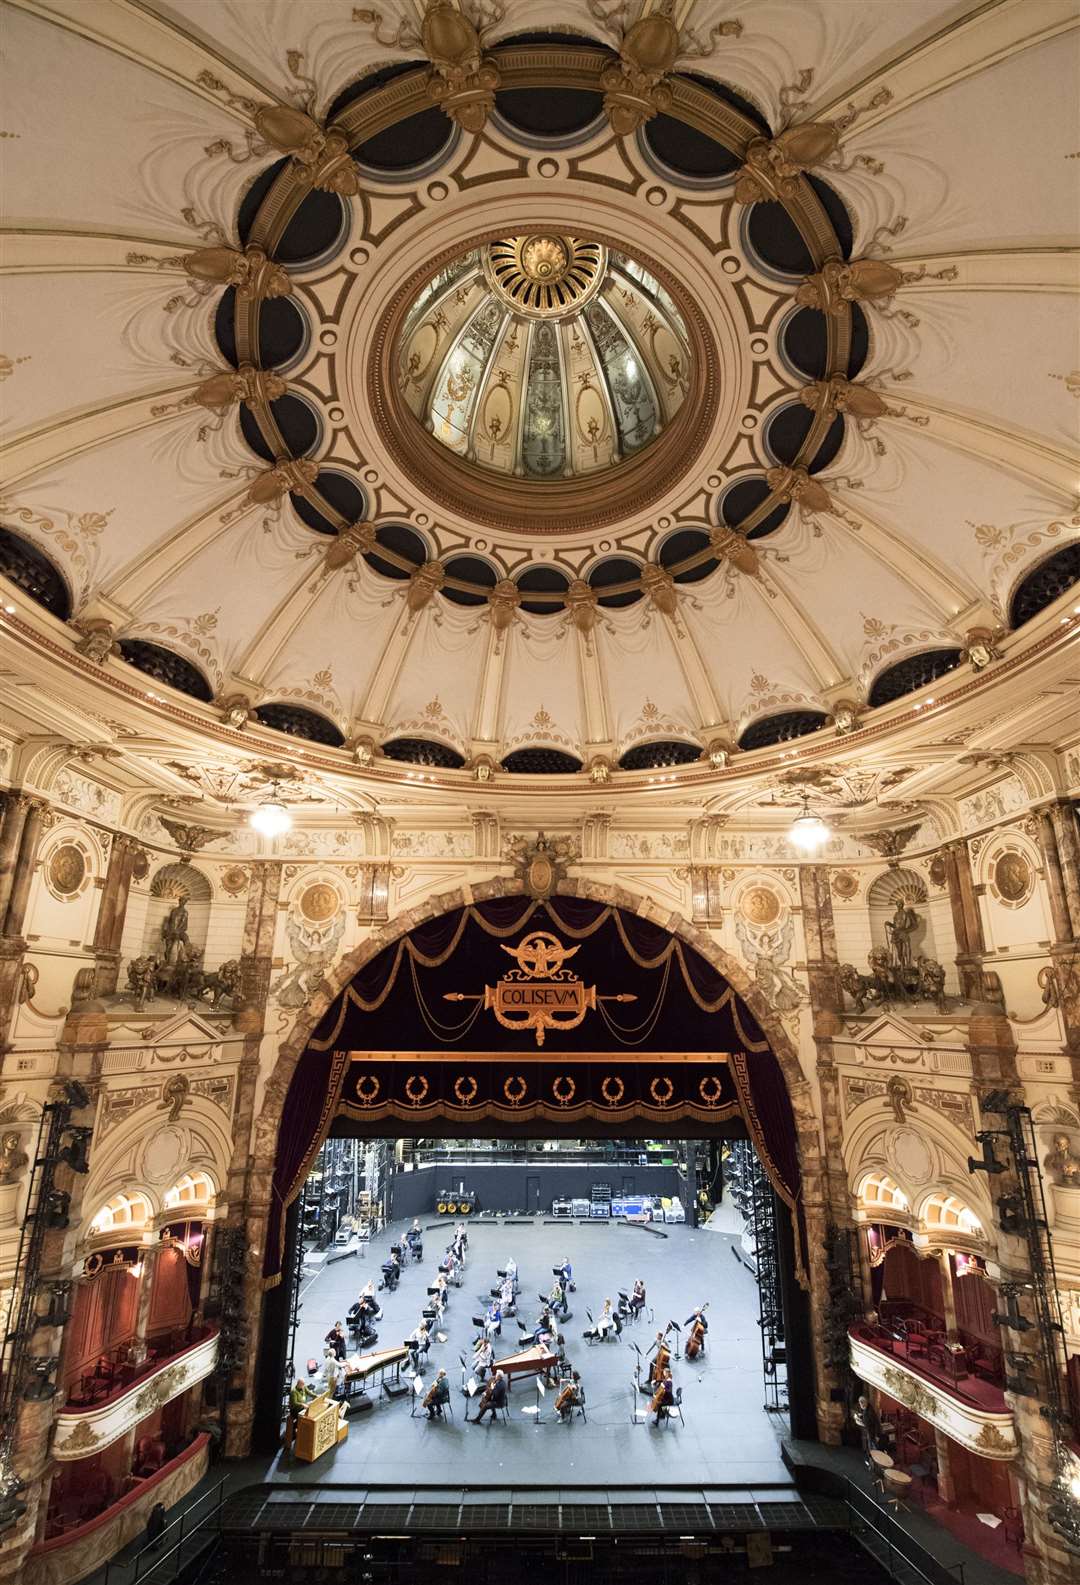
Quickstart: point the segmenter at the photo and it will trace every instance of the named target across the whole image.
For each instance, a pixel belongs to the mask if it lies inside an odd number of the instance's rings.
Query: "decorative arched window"
[[[96,1213],[90,1225],[90,1235],[96,1237],[111,1233],[139,1231],[151,1221],[153,1213],[148,1197],[139,1190],[115,1195]]]
[[[973,1211],[958,1198],[941,1190],[931,1195],[925,1203],[920,1219],[927,1232],[952,1230],[970,1237],[980,1238],[984,1236],[983,1226]]]
[[[163,1208],[168,1211],[193,1206],[205,1206],[214,1198],[216,1191],[213,1183],[207,1173],[201,1170],[185,1174],[163,1195]]]
[[[864,1177],[857,1192],[858,1207],[876,1219],[880,1219],[883,1212],[889,1211],[906,1215],[910,1212],[909,1202],[903,1191],[889,1175],[883,1172],[871,1172]]]

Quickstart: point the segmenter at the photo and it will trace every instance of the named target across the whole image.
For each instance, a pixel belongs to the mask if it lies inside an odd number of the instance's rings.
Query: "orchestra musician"
[[[580,1384],[580,1376],[577,1371],[573,1371],[569,1382],[564,1385],[557,1397],[555,1403],[555,1411],[560,1417],[568,1418],[572,1415],[573,1409],[581,1405],[583,1401],[583,1394]]]
[[[486,1336],[477,1340],[474,1347],[473,1370],[478,1380],[483,1381],[491,1368],[493,1360],[493,1349],[490,1339]]]
[[[391,1248],[388,1260],[382,1263],[381,1269],[382,1273],[382,1286],[388,1291],[394,1291],[400,1279],[400,1259],[395,1248]]]
[[[649,1411],[656,1414],[655,1425],[659,1426],[662,1412],[674,1402],[674,1386],[672,1374],[670,1368],[665,1367],[650,1401]]]
[[[309,1399],[309,1392],[302,1377],[297,1377],[289,1397],[289,1406],[284,1435],[283,1444],[285,1452],[291,1452],[295,1438],[298,1419],[306,1407]]]
[[[650,1366],[648,1380],[649,1386],[655,1389],[662,1381],[664,1372],[668,1367],[670,1360],[670,1352],[666,1344],[664,1331],[657,1331],[655,1344],[656,1352]]]
[[[348,1351],[347,1341],[344,1334],[342,1321],[337,1321],[325,1337],[324,1341],[336,1360],[340,1361],[345,1359]]]
[[[638,1277],[634,1284],[633,1291],[630,1297],[630,1310],[636,1317],[646,1305],[646,1289],[644,1281]]]
[[[482,1394],[474,1423],[480,1423],[485,1413],[491,1412],[493,1421],[496,1417],[496,1411],[506,1406],[508,1394],[508,1380],[503,1370],[497,1370]]]
[[[565,1320],[569,1314],[569,1307],[566,1292],[560,1281],[557,1277],[547,1298],[547,1304],[554,1314],[560,1314],[560,1318]]]
[[[511,1283],[513,1291],[516,1292],[518,1288],[518,1270],[516,1261],[511,1257],[507,1262],[504,1275],[506,1279]]]
[[[555,1324],[549,1311],[545,1308],[533,1330],[533,1344],[538,1345],[542,1344],[549,1345],[555,1335]]]
[[[572,1268],[570,1260],[566,1256],[557,1269],[557,1273],[561,1280],[562,1285],[567,1292],[574,1291],[574,1285],[572,1279]]]
[[[695,1310],[690,1318],[685,1323],[690,1329],[684,1351],[687,1360],[694,1360],[704,1351],[705,1343],[705,1335],[708,1329],[708,1323],[704,1315],[704,1305]]]
[[[514,1303],[514,1287],[512,1282],[508,1276],[502,1283],[500,1294],[500,1300],[504,1313],[509,1313]]]
[[[405,1343],[410,1353],[410,1363],[414,1371],[418,1369],[422,1359],[425,1361],[430,1348],[431,1340],[427,1324],[422,1320],[406,1338]]]
[[[435,1380],[424,1397],[423,1406],[427,1412],[428,1419],[443,1418],[444,1406],[449,1402],[450,1389],[445,1368],[440,1368]]]
[[[598,1339],[606,1337],[609,1331],[614,1330],[616,1336],[621,1333],[622,1325],[618,1315],[613,1309],[611,1299],[606,1297],[600,1316],[591,1328],[582,1333],[585,1338]]]
[[[501,1335],[501,1329],[502,1311],[500,1301],[495,1298],[484,1316],[484,1329],[485,1335],[488,1340]]]

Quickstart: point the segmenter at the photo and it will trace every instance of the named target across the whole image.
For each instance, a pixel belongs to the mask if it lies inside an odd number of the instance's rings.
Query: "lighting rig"
[[[1025,1240],[1030,1281],[1006,1280],[998,1288],[1005,1307],[992,1313],[992,1322],[1020,1335],[1034,1331],[1033,1352],[1005,1351],[1007,1390],[1030,1398],[1045,1397],[1039,1411],[1051,1426],[1055,1452],[1056,1473],[1046,1517],[1069,1551],[1080,1556],[1080,1469],[1068,1446],[1069,1414],[1063,1388],[1066,1359],[1053,1251],[1036,1137],[1030,1109],[1013,1101],[1006,1090],[994,1090],[980,1100],[982,1114],[1003,1117],[1004,1127],[981,1131],[975,1136],[982,1150],[982,1158],[968,1158],[968,1173],[985,1172],[989,1176],[1013,1173],[1015,1184],[996,1197],[999,1227],[1005,1233]],[[1023,1314],[1018,1303],[1022,1294],[1028,1298],[1035,1320]],[[1034,1365],[1041,1365],[1041,1383],[1030,1374]],[[996,1148],[999,1142],[1009,1159],[999,1160]]]
[[[3,1339],[0,1372],[0,1534],[11,1528],[26,1512],[25,1483],[13,1467],[14,1441],[21,1401],[47,1401],[56,1395],[55,1375],[60,1355],[34,1353],[31,1346],[34,1335],[41,1328],[65,1325],[71,1282],[42,1279],[41,1270],[47,1233],[68,1228],[71,1194],[54,1183],[58,1167],[80,1174],[88,1173],[91,1128],[71,1123],[72,1114],[90,1107],[90,1095],[76,1079],[59,1080],[60,1094],[43,1108],[12,1282],[11,1303]],[[40,1295],[48,1295],[48,1310],[39,1313],[38,1304]]]

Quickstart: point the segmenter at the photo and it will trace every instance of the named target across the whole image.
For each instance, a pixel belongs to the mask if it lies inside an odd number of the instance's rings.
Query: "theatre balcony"
[[[930,1341],[926,1333],[896,1326],[863,1321],[849,1328],[851,1369],[862,1382],[881,1391],[957,1443],[988,1459],[1012,1459],[1018,1450],[1013,1413],[1007,1405],[1001,1385],[969,1369],[966,1352],[962,1345]]]
[[[27,1558],[23,1578],[26,1585],[68,1585],[93,1573],[144,1530],[151,1507],[160,1502],[170,1509],[204,1477],[209,1463],[210,1436],[203,1432],[191,1435],[187,1443],[143,1478],[118,1479],[97,1466],[80,1480],[71,1482],[67,1489],[54,1479],[49,1515],[43,1538],[33,1548]]]
[[[85,1458],[91,1452],[100,1452],[131,1431],[156,1410],[162,1409],[212,1372],[217,1360],[218,1328],[202,1327],[193,1341],[172,1340],[179,1346],[169,1347],[167,1340],[155,1358],[139,1368],[102,1360],[102,1374],[90,1373],[69,1389],[66,1405],[58,1417],[53,1456],[60,1461]]]

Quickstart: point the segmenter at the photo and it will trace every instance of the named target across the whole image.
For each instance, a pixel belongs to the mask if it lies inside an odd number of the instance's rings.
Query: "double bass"
[[[693,1314],[686,1323],[691,1329],[684,1350],[685,1358],[689,1361],[695,1360],[703,1352],[705,1335],[709,1326],[704,1317],[704,1311],[709,1306],[705,1305]]]
[[[661,1383],[665,1371],[669,1365],[671,1356],[663,1334],[658,1334],[656,1346],[657,1351],[650,1366],[648,1380],[651,1387],[656,1388]]]

